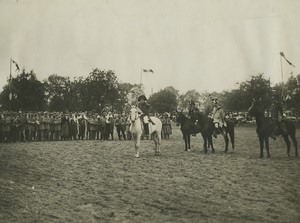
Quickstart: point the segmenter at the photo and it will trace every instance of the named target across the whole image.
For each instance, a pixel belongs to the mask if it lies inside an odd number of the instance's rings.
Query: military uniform
[[[144,125],[145,134],[146,136],[149,135],[149,123],[145,123],[144,121],[144,117],[147,116],[149,120],[150,123],[154,125],[156,124],[151,120],[151,118],[149,116],[150,106],[147,102],[147,98],[143,95],[141,95],[140,97],[139,95],[138,102],[138,107],[141,111],[142,112],[141,117],[141,119]]]
[[[212,113],[212,117],[215,129],[213,135],[216,138],[218,134],[225,134],[225,129],[227,126],[227,124],[225,118],[225,113],[223,108],[219,103],[218,105],[217,99],[212,99],[214,104],[214,107]]]
[[[280,132],[285,131],[286,131],[286,127],[284,122],[283,121],[283,107],[281,103],[280,98],[279,96],[273,98],[273,102],[271,106],[271,117],[273,128],[272,135],[270,136],[274,139],[276,139],[276,136],[280,135]]]

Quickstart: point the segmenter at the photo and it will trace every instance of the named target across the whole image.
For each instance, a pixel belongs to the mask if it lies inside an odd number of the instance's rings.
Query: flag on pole
[[[153,73],[155,72],[151,69],[143,69],[143,72],[149,72]]]
[[[12,61],[15,65],[16,67],[16,71],[20,71],[18,64],[13,60]]]
[[[290,62],[285,56],[283,52],[280,52],[280,54],[287,62],[287,63],[295,68],[295,65]]]

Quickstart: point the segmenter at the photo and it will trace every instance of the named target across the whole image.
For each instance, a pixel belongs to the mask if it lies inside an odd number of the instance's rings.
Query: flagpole
[[[141,68],[140,83],[142,86],[142,75],[143,69]]]
[[[9,80],[10,82],[12,78],[11,69],[12,63],[12,59],[10,57],[10,75]]]
[[[282,82],[281,95],[281,101],[283,97],[283,70],[282,59],[282,55],[280,55],[281,70],[281,76]]]
[[[12,76],[11,72],[12,60],[10,57],[10,70],[9,85],[9,111],[11,111],[11,102],[12,98],[11,85]]]

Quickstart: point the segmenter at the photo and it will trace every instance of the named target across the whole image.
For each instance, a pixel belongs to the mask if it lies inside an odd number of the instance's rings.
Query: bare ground
[[[283,139],[271,140],[271,159],[259,159],[259,146],[254,127],[236,127],[236,150],[227,154],[223,153],[223,141],[220,137],[214,140],[217,154],[204,154],[202,150],[202,140],[200,136],[192,138],[192,152],[183,151],[183,141],[178,128],[174,127],[173,132],[169,140],[162,140],[162,156],[154,156],[153,145],[152,141],[144,140],[141,145],[141,158],[134,158],[134,149],[132,141],[76,141],[42,142],[7,144],[0,144],[0,222],[300,222],[300,160],[293,157],[287,158],[286,149]],[[299,133],[298,129],[297,139],[300,144]]]

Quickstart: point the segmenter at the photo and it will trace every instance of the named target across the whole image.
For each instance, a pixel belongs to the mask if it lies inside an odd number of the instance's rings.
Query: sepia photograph
[[[298,149],[300,140],[300,0],[293,0],[0,0],[0,222],[63,222],[164,223],[168,222],[241,223],[300,223],[300,162]]]

